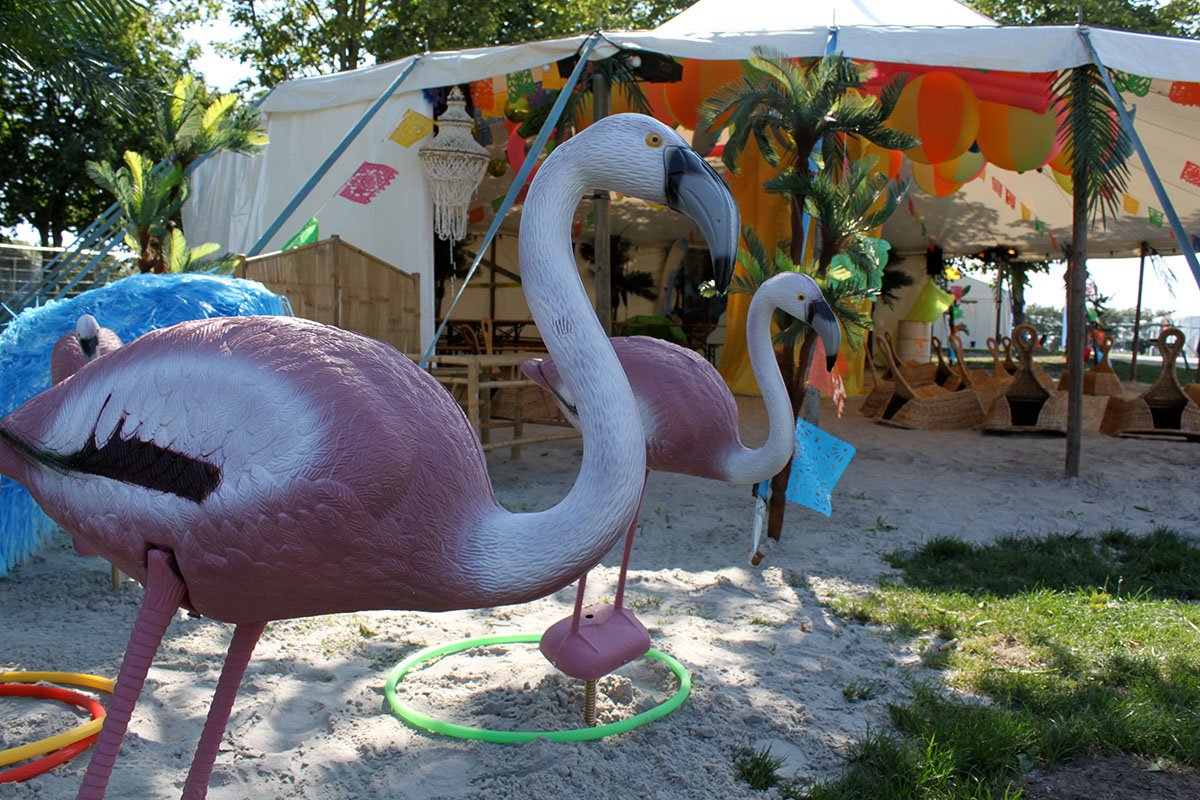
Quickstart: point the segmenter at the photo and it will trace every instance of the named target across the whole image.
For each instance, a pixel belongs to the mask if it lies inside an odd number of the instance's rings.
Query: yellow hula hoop
[[[0,751],[0,767],[26,760],[55,751],[97,734],[103,725],[103,716],[66,731],[34,742]],[[112,694],[116,681],[95,675],[58,672],[0,672],[0,683],[31,683],[42,682],[63,684],[93,689]]]

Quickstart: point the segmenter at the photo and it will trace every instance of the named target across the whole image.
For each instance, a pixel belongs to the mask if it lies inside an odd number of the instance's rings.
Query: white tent
[[[200,167],[185,221],[192,241],[217,241],[233,251],[245,251],[261,238],[267,250],[276,249],[310,217],[319,216],[322,236],[334,233],[406,270],[422,274],[422,344],[433,335],[432,210],[415,151],[388,138],[410,109],[429,115],[431,106],[421,91],[541,67],[577,54],[586,43],[594,44],[591,59],[607,57],[623,49],[649,51],[681,58],[741,61],[763,46],[800,58],[836,51],[857,59],[921,65],[1027,72],[1055,71],[1093,62],[1084,33],[1107,68],[1152,79],[1144,96],[1127,93],[1123,99],[1136,110],[1136,129],[1145,143],[1189,237],[1200,232],[1200,85],[1200,41],[1067,26],[1023,28],[998,26],[951,0],[900,2],[840,0],[815,7],[770,0],[704,0],[654,31],[604,33],[510,46],[424,54],[347,73],[290,81],[275,88],[262,105],[271,142],[261,159],[223,155]],[[1060,256],[1070,239],[1070,198],[1046,173],[1017,174],[989,169],[986,176],[949,197],[934,198],[916,191],[910,213],[897,213],[884,232],[899,253],[917,254],[932,240],[951,253],[970,253],[995,244],[1015,245],[1025,256]],[[1143,165],[1134,158],[1125,212],[1089,236],[1092,257],[1134,255],[1143,240],[1164,254],[1181,252]],[[335,194],[363,162],[386,165],[395,177],[368,205],[345,200]],[[303,198],[296,194],[325,160],[333,164]],[[356,136],[346,137],[375,108]],[[339,142],[346,142],[344,151],[332,156]]]

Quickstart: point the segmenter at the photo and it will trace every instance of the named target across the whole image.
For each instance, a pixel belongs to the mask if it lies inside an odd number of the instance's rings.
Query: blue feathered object
[[[50,386],[50,357],[54,344],[62,335],[74,331],[78,316],[88,313],[128,343],[144,333],[188,320],[225,316],[268,315],[291,314],[287,300],[254,281],[200,273],[164,275],[139,274],[67,299],[24,310],[0,332],[0,416],[4,416]],[[0,478],[0,577],[43,545],[56,527],[21,485],[7,478]]]

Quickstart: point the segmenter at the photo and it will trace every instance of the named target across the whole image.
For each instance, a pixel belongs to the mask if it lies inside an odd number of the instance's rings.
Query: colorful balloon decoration
[[[1057,116],[1053,109],[1040,114],[1031,111],[997,103],[979,102],[980,123],[976,141],[982,154],[987,161],[1003,169],[1022,173],[1040,167],[1049,161],[1054,149],[1057,130]]]
[[[488,164],[487,173],[493,177],[500,177],[507,173],[508,167],[507,161],[502,158],[491,158]]]
[[[898,177],[903,162],[903,152],[896,150],[889,150],[873,143],[867,142],[863,150],[863,156],[868,157],[872,156],[877,158],[875,166],[876,170],[886,175],[891,181]]]
[[[523,96],[509,98],[504,107],[504,116],[510,121],[516,123],[522,123],[528,119],[532,110],[532,106],[529,99]]]
[[[935,165],[924,164],[914,161],[912,165],[913,178],[919,188],[926,193],[936,197],[940,197],[952,194],[962,187],[962,183],[948,180],[941,174]]]
[[[933,167],[940,177],[947,181],[960,184],[976,179],[983,171],[987,163],[982,153],[976,150],[968,150],[967,152],[954,159],[934,165]]]
[[[705,97],[701,92],[700,83],[701,61],[696,59],[683,60],[683,75],[681,81],[665,84],[664,92],[667,105],[674,122],[690,130],[695,130],[698,124],[697,110]]]
[[[906,132],[920,140],[920,144],[903,152],[912,160],[924,164],[935,164],[951,160],[965,153],[975,140],[980,126],[979,103],[972,89],[962,78],[947,72],[931,72],[918,77],[907,84],[888,123],[890,127]]]

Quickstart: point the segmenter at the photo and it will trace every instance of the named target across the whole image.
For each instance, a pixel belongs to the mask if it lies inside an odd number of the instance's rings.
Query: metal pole
[[[1168,220],[1180,250],[1186,259],[1198,286],[1200,286],[1200,262],[1189,238],[1136,130],[1131,117],[1113,83],[1107,69],[1102,62],[1090,38],[1088,27],[1080,25],[1078,30],[1098,69],[1111,99],[1112,99],[1122,127],[1127,134],[1144,167],[1151,184]]]
[[[244,255],[248,257],[259,254],[284,224],[298,208],[338,159],[406,79],[423,57],[415,56],[412,60],[359,119],[310,177],[259,238]]]
[[[604,189],[593,194],[594,210],[595,309],[599,321],[606,334],[612,336],[612,287],[610,233],[610,194]],[[607,76],[597,69],[592,77],[594,117],[597,121],[609,115],[611,106],[611,86]]]
[[[1149,248],[1147,242],[1141,242],[1140,252],[1139,278],[1134,322],[1130,372],[1130,381],[1135,381],[1140,331],[1140,315],[1142,307],[1145,263]]]

